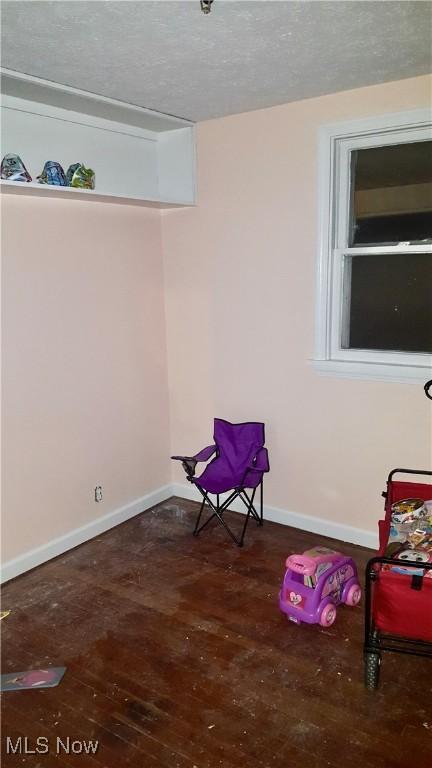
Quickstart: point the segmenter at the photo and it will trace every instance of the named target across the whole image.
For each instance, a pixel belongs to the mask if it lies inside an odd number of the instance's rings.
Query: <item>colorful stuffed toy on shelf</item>
[[[45,164],[41,174],[37,178],[39,183],[58,186],[67,186],[66,177],[63,169],[59,162],[52,161],[47,161]]]
[[[81,163],[77,163],[70,165],[67,171],[66,176],[68,186],[76,188],[93,189],[95,188],[95,173],[91,168],[87,168]]]
[[[1,163],[1,179],[10,181],[31,182],[32,178],[28,172],[22,160],[17,154],[5,154]]]

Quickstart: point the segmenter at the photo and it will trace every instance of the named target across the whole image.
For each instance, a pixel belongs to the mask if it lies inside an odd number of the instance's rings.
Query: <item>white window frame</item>
[[[364,253],[388,254],[402,252],[426,252],[432,254],[431,245],[414,245],[400,244],[392,246],[360,247],[348,247],[350,208],[350,155],[352,150],[375,146],[404,143],[432,138],[431,111],[424,109],[323,126],[319,130],[318,235],[317,282],[317,303],[315,333],[316,342],[313,363],[318,373],[355,378],[364,378],[403,382],[425,382],[430,376],[432,365],[432,355],[402,352],[349,349],[342,348],[341,342],[343,330],[343,268],[345,255],[355,254],[358,258]]]

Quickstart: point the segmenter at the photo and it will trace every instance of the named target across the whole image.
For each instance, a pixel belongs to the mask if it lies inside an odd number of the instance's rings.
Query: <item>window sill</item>
[[[384,381],[398,383],[424,384],[431,376],[431,366],[414,366],[391,364],[384,364],[365,362],[344,361],[336,360],[319,360],[315,359],[310,361],[313,368],[319,375],[355,379]]]

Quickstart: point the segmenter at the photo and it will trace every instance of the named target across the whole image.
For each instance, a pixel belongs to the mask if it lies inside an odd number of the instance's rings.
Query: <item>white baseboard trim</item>
[[[0,578],[0,583],[4,583],[17,576],[81,544],[122,523],[173,496],[198,501],[200,496],[191,484],[173,483],[161,487],[130,503],[44,544],[2,564]],[[319,518],[265,505],[264,510],[265,519],[306,531],[360,545],[376,550],[378,546],[378,535],[373,532]],[[233,510],[244,513],[246,508],[240,501],[232,505]]]
[[[173,494],[171,485],[167,484],[140,498],[88,523],[23,554],[2,564],[0,580],[1,584],[67,551],[124,522],[142,512],[164,501]]]
[[[363,546],[376,551],[378,547],[378,533],[320,518],[264,505],[264,518],[268,520],[320,535]],[[199,494],[191,484],[176,483],[172,484],[172,495],[191,500],[200,501]],[[245,507],[240,501],[230,506],[234,511],[245,513]]]

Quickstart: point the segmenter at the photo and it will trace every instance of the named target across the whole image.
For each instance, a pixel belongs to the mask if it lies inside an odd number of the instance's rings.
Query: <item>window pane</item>
[[[362,149],[351,153],[351,180],[352,184],[350,245],[392,244],[404,241],[414,243],[432,240],[432,141],[422,141],[403,144]]]
[[[350,299],[346,303],[346,315],[345,319],[347,343],[343,344],[344,348],[432,353],[432,255],[425,253],[420,254],[403,253],[399,254],[367,255],[346,257],[346,282],[345,291]]]

